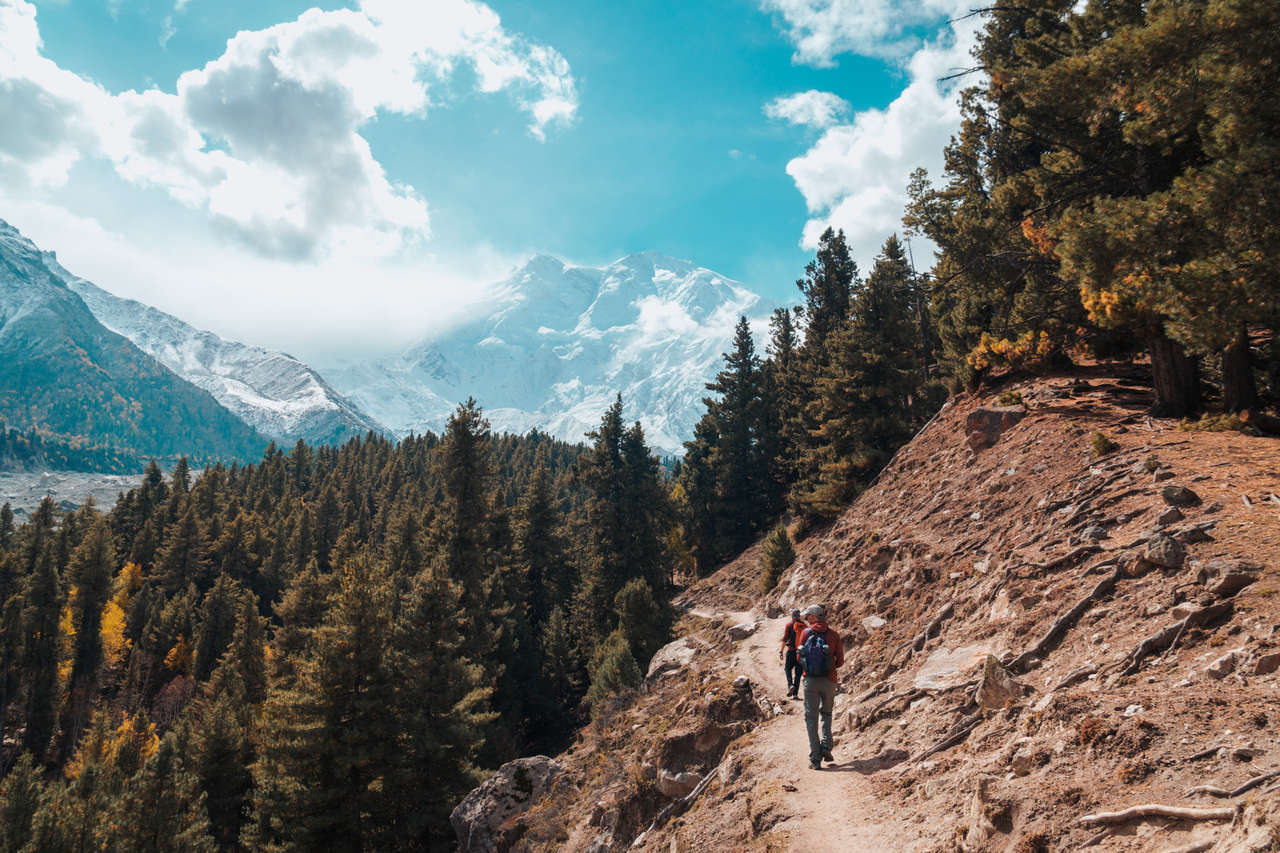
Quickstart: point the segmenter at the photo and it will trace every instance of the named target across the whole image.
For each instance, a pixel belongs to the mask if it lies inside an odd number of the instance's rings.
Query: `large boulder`
[[[1220,597],[1229,597],[1255,582],[1259,575],[1249,572],[1233,571],[1218,578],[1212,582],[1209,588],[1210,592]]]
[[[496,773],[480,786],[469,793],[450,814],[450,821],[458,840],[458,848],[461,853],[503,853],[509,846],[509,842],[504,842],[504,826],[523,813],[549,790],[553,781],[563,770],[563,766],[549,757],[540,755],[517,759],[501,766]]]
[[[965,429],[969,446],[975,452],[992,446],[998,441],[1002,434],[1025,417],[1028,412],[1023,405],[1003,407],[987,407],[976,409],[968,414],[965,421]]]
[[[702,780],[701,776],[696,773],[687,771],[674,772],[665,769],[658,772],[657,787],[663,795],[673,799],[683,798],[693,791]]]
[[[660,648],[651,658],[646,676],[650,680],[663,675],[679,672],[689,667],[698,651],[690,643],[687,638],[680,638]]]
[[[745,622],[732,626],[728,629],[730,638],[735,641],[740,641],[754,634],[760,625],[756,622]]]
[[[1169,505],[1178,507],[1199,505],[1201,501],[1200,497],[1193,491],[1186,487],[1178,485],[1169,485],[1162,488],[1161,494],[1164,501]]]
[[[1015,680],[994,655],[987,654],[981,678],[975,696],[977,702],[982,708],[997,709],[1005,707],[1008,702],[1020,700],[1027,690],[1026,686]]]
[[[1163,534],[1158,534],[1148,542],[1143,556],[1149,562],[1155,565],[1171,569],[1180,569],[1186,561],[1187,553],[1186,548],[1182,543],[1170,536]]]

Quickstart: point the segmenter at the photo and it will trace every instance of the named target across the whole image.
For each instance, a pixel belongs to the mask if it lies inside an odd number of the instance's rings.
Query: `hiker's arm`
[[[843,644],[842,639],[838,633],[835,633],[833,638],[834,642],[832,642],[834,663],[836,668],[842,666],[844,661]]]

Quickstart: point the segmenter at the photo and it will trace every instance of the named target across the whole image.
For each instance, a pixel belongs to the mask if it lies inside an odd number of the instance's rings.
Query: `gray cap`
[[[791,612],[791,616],[794,618],[801,618],[801,613],[799,609],[793,609]]]
[[[813,604],[804,609],[803,614],[804,616],[812,615],[821,620],[825,620],[825,608],[822,606],[817,604]]]

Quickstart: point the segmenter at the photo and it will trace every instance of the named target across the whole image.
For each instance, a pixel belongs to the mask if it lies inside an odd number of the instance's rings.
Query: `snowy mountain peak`
[[[497,431],[524,432],[535,427],[568,441],[581,441],[620,391],[629,416],[640,419],[653,448],[679,454],[701,412],[704,386],[720,367],[720,354],[729,348],[737,318],[747,314],[762,332],[770,309],[748,288],[713,271],[653,251],[630,254],[603,267],[576,267],[548,255],[535,255],[492,288],[491,308],[461,327],[418,343],[398,358],[327,369],[333,383],[369,413],[400,432],[440,430],[458,402],[474,395]]]

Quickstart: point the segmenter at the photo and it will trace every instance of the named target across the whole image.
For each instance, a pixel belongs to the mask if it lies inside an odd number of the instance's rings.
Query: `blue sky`
[[[938,79],[961,63],[972,33],[946,21],[961,6],[946,0],[704,0],[694,3],[615,3],[368,0],[350,6],[284,2],[37,2],[0,0],[0,45],[14,56],[7,71],[0,51],[0,97],[25,123],[33,140],[0,138],[0,217],[11,220],[77,272],[111,290],[150,302],[215,331],[316,357],[402,343],[420,333],[426,315],[439,321],[532,251],[594,264],[646,249],[686,258],[744,282],[772,299],[791,300],[817,232],[830,221],[849,230],[863,268],[897,222],[906,174],[918,164],[935,170],[955,119],[955,92]],[[312,38],[288,71],[269,80],[259,71],[294,36]],[[367,37],[380,53],[366,65],[325,68],[324,50],[367,60]],[[288,99],[287,85],[297,81],[326,97]],[[345,125],[324,104],[357,102]],[[396,62],[415,51],[407,80]]]

